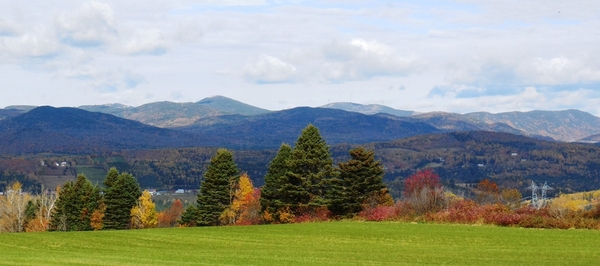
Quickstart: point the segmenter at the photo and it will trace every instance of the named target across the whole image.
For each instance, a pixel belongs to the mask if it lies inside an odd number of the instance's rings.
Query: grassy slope
[[[534,265],[558,264],[595,265],[600,259],[600,231],[572,230],[548,230],[459,225],[353,222],[322,223],[237,227],[180,228],[119,231],[49,233],[0,234],[0,264],[17,265],[246,265],[402,265],[409,264]]]

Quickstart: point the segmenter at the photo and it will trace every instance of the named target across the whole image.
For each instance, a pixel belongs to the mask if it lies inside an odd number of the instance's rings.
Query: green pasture
[[[132,230],[125,231],[21,233],[17,234],[0,234],[0,264],[5,265],[411,265],[415,264],[448,265],[597,265],[600,261],[600,231],[578,230],[547,230],[464,225],[358,222],[349,221],[280,225]]]
[[[103,168],[90,165],[78,165],[76,168],[77,173],[80,174],[84,174],[89,181],[93,184],[96,185],[102,185],[106,177],[107,173]]]

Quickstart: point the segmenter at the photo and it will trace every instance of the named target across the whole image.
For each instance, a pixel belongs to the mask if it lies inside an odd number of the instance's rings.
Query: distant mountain
[[[503,132],[520,135],[526,135],[526,133],[503,123],[493,123],[489,124],[475,119],[470,118],[460,114],[440,112],[431,112],[429,113],[419,114],[412,117],[424,122],[425,122],[441,130],[448,132],[482,131]]]
[[[271,111],[264,109],[260,108],[237,101],[223,96],[212,96],[199,101],[194,104],[212,108],[219,111],[224,114],[231,114],[250,115],[254,115],[265,114]]]
[[[207,98],[195,103],[178,103],[165,101],[161,102],[148,103],[138,107],[131,107],[118,104],[104,105],[81,106],[79,108],[90,111],[101,112],[111,114],[128,119],[159,127],[168,128],[185,126],[189,125],[202,118],[215,116],[236,114],[245,115],[253,115],[266,113],[270,111],[256,107],[222,96],[215,96]]]
[[[0,153],[7,154],[36,153],[43,152],[66,153],[86,153],[125,149],[153,148],[164,147],[181,147],[208,144],[202,142],[195,136],[172,130],[159,128],[107,114],[96,112],[91,112],[75,108],[58,108],[43,106],[34,109],[24,114],[0,121]]]
[[[588,113],[577,110],[567,110],[563,111],[541,111],[519,112],[511,112],[495,114],[483,112],[465,114],[466,117],[488,123],[504,123],[529,135],[535,136],[536,135],[550,137],[556,140],[571,142],[576,141],[594,134],[600,133],[600,118]]]
[[[191,133],[199,134],[206,137],[211,136],[219,139],[214,139],[216,145],[228,146],[240,149],[255,149],[266,148],[277,149],[283,142],[294,144],[302,129],[310,123],[318,127],[326,141],[331,144],[342,143],[362,143],[378,141],[384,141],[416,135],[436,133],[441,131],[432,126],[412,118],[390,118],[374,115],[368,115],[340,110],[324,108],[299,107],[291,109],[259,115],[244,117],[238,115],[213,117],[201,119],[194,124],[180,129]]]
[[[387,106],[375,104],[364,105],[355,103],[347,102],[338,102],[334,103],[331,103],[320,107],[323,108],[337,109],[352,112],[356,112],[370,115],[374,114],[381,113],[389,114],[402,117],[410,116],[416,113],[415,112],[395,109]]]
[[[24,113],[23,111],[15,109],[0,109],[0,120],[1,120],[16,116]]]
[[[600,143],[600,134],[595,134],[578,140],[578,142],[589,143]]]

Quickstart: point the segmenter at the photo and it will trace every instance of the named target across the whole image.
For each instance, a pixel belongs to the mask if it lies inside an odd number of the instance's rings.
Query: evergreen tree
[[[365,150],[363,147],[350,150],[351,158],[346,162],[339,163],[339,176],[331,182],[332,185],[329,196],[330,200],[329,209],[335,216],[351,216],[356,214],[362,210],[362,205],[371,197],[377,197],[379,193],[387,188],[383,181],[384,174],[384,170],[379,161],[375,160],[374,152]]]
[[[300,209],[307,207],[311,208],[327,206],[326,192],[329,187],[329,181],[334,177],[334,173],[332,165],[333,161],[329,152],[329,148],[321,136],[317,128],[311,124],[306,127],[303,131],[290,155],[288,162],[289,171],[286,173],[287,183],[282,186],[282,190],[281,200],[283,204],[289,206],[296,212],[301,211]]]
[[[219,217],[224,210],[231,205],[235,190],[235,185],[239,180],[239,171],[233,159],[232,153],[225,149],[219,149],[216,155],[212,158],[207,170],[204,175],[204,179],[201,184],[200,191],[197,197],[198,220],[197,225],[204,226],[219,225]]]
[[[55,210],[52,216],[50,224],[53,230],[68,231],[76,231],[93,230],[90,222],[92,214],[99,206],[102,200],[99,188],[92,185],[84,175],[78,175],[76,182],[70,181],[65,183],[60,191],[59,196],[55,204]]]
[[[105,180],[104,199],[106,208],[103,220],[103,229],[125,229],[129,228],[131,216],[131,209],[137,205],[138,198],[141,196],[141,191],[138,183],[132,175],[127,173],[122,173],[114,177],[115,170],[111,169]]]
[[[181,219],[182,220],[178,221],[180,225],[187,226],[195,226],[197,225],[197,221],[199,216],[197,207],[193,205],[189,205],[181,215]]]
[[[260,204],[263,212],[267,211],[268,213],[273,214],[277,213],[281,208],[285,207],[281,199],[281,188],[287,183],[287,179],[286,175],[289,170],[288,163],[292,150],[289,144],[282,144],[277,154],[269,165],[268,171],[264,178],[265,183],[261,190]]]

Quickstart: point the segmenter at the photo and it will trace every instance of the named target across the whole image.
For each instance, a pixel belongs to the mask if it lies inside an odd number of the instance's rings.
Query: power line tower
[[[547,180],[541,188],[542,192],[542,206],[540,206],[540,208],[545,206],[547,202],[546,193],[547,195],[547,190],[553,190],[553,188],[547,185]]]
[[[532,190],[531,203],[531,204],[534,208],[538,209],[540,208],[537,194],[537,190],[541,188],[540,187],[536,185],[534,181],[532,179],[531,184],[529,187],[526,188]]]
[[[532,190],[531,203],[531,204],[534,208],[539,209],[547,205],[547,191],[549,190],[553,190],[553,188],[547,185],[547,180],[542,187],[538,186],[537,186],[533,180],[532,180],[530,186],[526,188]],[[538,197],[537,191],[541,189],[541,201]]]

